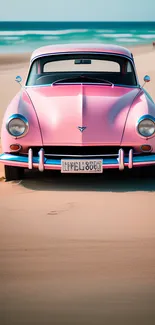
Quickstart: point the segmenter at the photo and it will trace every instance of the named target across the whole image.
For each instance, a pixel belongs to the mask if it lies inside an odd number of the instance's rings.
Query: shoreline
[[[3,66],[15,64],[28,63],[30,60],[31,55],[33,51],[31,52],[26,52],[18,53],[20,52],[14,53],[0,53],[0,69]],[[142,44],[144,45],[127,46],[126,47],[127,48],[134,54],[132,55],[137,55],[152,52],[150,51],[155,51],[155,49],[152,44]],[[124,47],[126,46],[122,46]]]

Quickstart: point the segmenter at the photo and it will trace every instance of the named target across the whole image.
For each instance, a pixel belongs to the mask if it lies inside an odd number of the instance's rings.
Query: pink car
[[[4,116],[1,139],[3,152],[0,156],[0,162],[5,165],[5,175],[7,180],[20,179],[25,168],[30,169],[37,168],[41,173],[44,169],[59,170],[63,173],[102,173],[105,168],[117,168],[122,171],[125,167],[130,168],[155,164],[155,104],[149,95],[139,84],[135,68],[133,56],[130,51],[122,47],[109,45],[77,45],[60,45],[43,47],[33,52],[31,59],[29,73],[25,84],[9,105]],[[151,79],[146,75],[143,81],[147,82]],[[21,78],[17,76],[16,80],[20,82]]]

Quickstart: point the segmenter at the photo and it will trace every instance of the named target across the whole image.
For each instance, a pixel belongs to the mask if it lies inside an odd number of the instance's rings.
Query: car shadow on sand
[[[127,169],[121,172],[117,170],[105,170],[103,174],[62,174],[59,172],[44,171],[43,173],[36,171],[26,172],[25,177],[20,183],[20,185],[28,189],[39,191],[88,191],[111,192],[122,192],[145,191],[155,191],[155,172],[154,176],[150,168],[145,169],[143,168],[140,170],[136,168],[132,170]]]

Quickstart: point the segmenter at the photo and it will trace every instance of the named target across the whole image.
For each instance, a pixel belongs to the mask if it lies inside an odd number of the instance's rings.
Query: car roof
[[[128,49],[121,46],[114,45],[108,44],[101,44],[95,43],[97,44],[64,44],[50,45],[39,48],[34,51],[31,56],[31,61],[32,61],[38,57],[47,55],[60,53],[79,52],[91,52],[110,53],[124,55],[129,57],[132,58],[132,54]]]

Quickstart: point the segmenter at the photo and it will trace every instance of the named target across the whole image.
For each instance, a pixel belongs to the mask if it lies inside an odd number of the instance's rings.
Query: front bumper
[[[3,163],[4,165],[21,167],[30,169],[37,168],[41,171],[48,170],[61,170],[61,159],[53,159],[44,155],[44,149],[40,149],[38,156],[33,156],[33,152],[30,148],[27,155],[21,155],[4,153],[0,155],[0,163]],[[125,166],[130,169],[134,167],[140,167],[150,165],[155,165],[155,154],[151,154],[147,155],[145,154],[141,155],[134,155],[132,149],[130,150],[128,155],[126,156],[124,152],[123,148],[118,151],[118,155],[115,155],[115,157],[109,157],[106,155],[102,158],[103,164],[103,169],[116,168],[123,170]],[[68,159],[95,159],[101,159],[101,157],[96,158],[92,154],[91,158],[81,156],[77,158],[73,157],[68,157]]]

